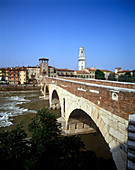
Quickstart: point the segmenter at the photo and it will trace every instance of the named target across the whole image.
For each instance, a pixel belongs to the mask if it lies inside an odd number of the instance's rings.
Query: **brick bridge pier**
[[[54,109],[57,108],[61,108],[61,116],[58,121],[62,123],[63,132],[68,133],[77,132],[79,128],[83,131],[95,130],[99,129],[109,147],[118,170],[124,170],[128,168],[135,167],[135,131],[134,126],[135,116],[135,84],[131,83],[125,83],[106,81],[96,80],[92,80],[69,78],[58,78],[42,77],[42,80],[40,82],[43,95],[49,97],[50,107]],[[129,126],[129,117],[134,120],[130,120],[131,124],[130,129]],[[78,123],[74,122],[74,118],[78,118]],[[81,121],[84,116],[82,115],[87,115],[82,123]],[[128,134],[128,128],[130,131]]]

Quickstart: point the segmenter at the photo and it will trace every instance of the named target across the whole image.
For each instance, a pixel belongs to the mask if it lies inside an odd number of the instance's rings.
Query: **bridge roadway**
[[[127,167],[128,158],[127,153],[128,147],[127,143],[128,139],[128,128],[129,116],[134,115],[135,113],[135,84],[131,83],[123,83],[106,81],[69,78],[61,77],[63,78],[57,78],[43,77],[40,82],[42,91],[45,96],[49,94],[49,99],[50,107],[61,107],[61,119],[63,130],[70,132],[69,125],[70,119],[74,112],[79,110],[78,115],[79,118],[79,113],[86,113],[99,129],[110,148],[112,155],[118,170],[125,170]],[[134,165],[134,162],[130,162],[130,163]],[[71,131],[71,133],[73,129],[73,125]]]

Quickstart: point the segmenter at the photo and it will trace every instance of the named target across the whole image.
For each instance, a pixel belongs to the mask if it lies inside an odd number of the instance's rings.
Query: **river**
[[[28,125],[33,117],[34,117],[37,111],[41,108],[48,108],[49,104],[48,100],[44,100],[43,98],[39,98],[40,95],[41,97],[41,92],[39,91],[11,91],[2,92],[1,90],[0,95],[0,125],[1,129],[8,130],[14,129],[19,122],[23,121],[24,130],[25,129],[29,137],[30,135],[27,129]],[[116,169],[113,161],[112,156],[109,150],[109,148],[105,141],[100,132],[95,132],[97,133],[93,133],[80,135],[81,139],[85,144],[87,149],[93,150],[96,154],[97,158],[101,160],[102,164],[106,164],[106,167],[103,167],[103,169],[107,169],[107,167],[111,167],[108,169]],[[51,112],[56,114],[57,117],[60,117],[60,110],[56,110],[52,111],[51,109]]]

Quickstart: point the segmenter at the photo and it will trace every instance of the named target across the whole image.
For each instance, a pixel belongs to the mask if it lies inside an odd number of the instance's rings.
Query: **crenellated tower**
[[[49,59],[44,58],[40,58],[39,61],[40,71],[40,75],[44,76],[48,76],[48,63]]]

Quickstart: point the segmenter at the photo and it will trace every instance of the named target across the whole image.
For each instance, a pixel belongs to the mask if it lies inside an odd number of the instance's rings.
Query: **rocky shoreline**
[[[22,91],[35,90],[40,90],[40,86],[36,85],[4,85],[0,86],[0,91]]]

